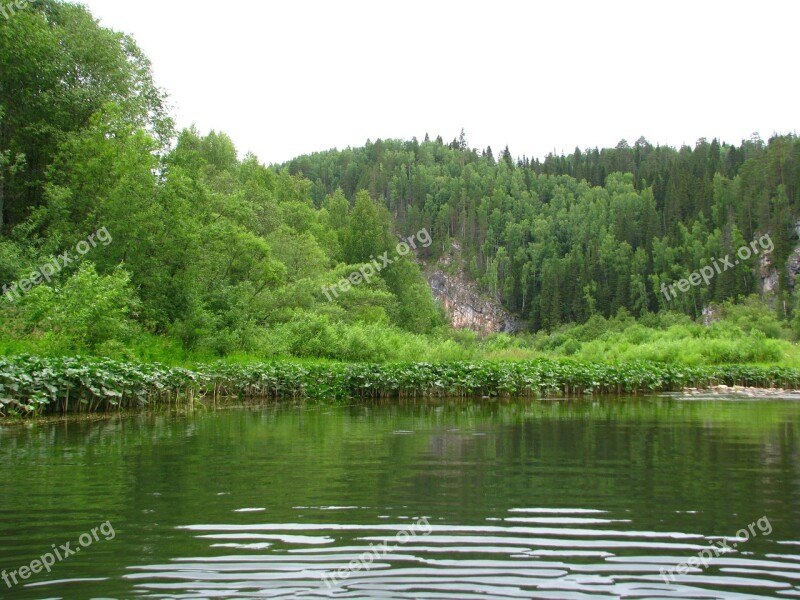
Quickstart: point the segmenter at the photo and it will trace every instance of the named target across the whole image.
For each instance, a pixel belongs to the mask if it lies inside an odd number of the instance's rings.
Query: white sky
[[[576,147],[613,146],[623,137],[632,144],[642,134],[653,143],[678,145],[706,137],[737,143],[757,130],[765,140],[773,133],[791,133],[798,129],[797,25],[800,20],[800,3],[791,0],[662,2],[536,1],[354,1],[158,0],[84,0],[104,26],[132,34],[153,63],[157,83],[168,91],[179,128],[195,123],[202,132],[212,129],[230,134],[242,155],[250,149],[264,162],[282,162],[303,153],[365,144],[366,139],[441,136],[449,143],[464,127],[470,147],[492,146],[496,155],[507,143],[514,156],[542,157],[552,150],[570,152]]]

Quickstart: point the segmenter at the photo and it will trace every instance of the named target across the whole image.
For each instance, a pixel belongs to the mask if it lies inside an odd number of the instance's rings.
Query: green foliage
[[[800,210],[800,140],[794,135],[748,140],[737,146],[699,140],[694,148],[654,147],[644,139],[610,148],[515,162],[507,147],[500,154],[469,149],[464,132],[453,143],[382,140],[357,148],[300,157],[283,166],[265,167],[251,154],[240,160],[233,141],[222,132],[187,129],[174,136],[162,93],[153,83],[149,62],[129,37],[101,27],[81,5],[55,0],[37,0],[13,19],[0,19],[0,285],[11,284],[106,226],[114,242],[93,249],[90,263],[68,268],[14,304],[0,303],[0,346],[4,353],[34,352],[54,356],[83,353],[130,359],[188,362],[233,357],[250,360],[283,357],[379,362],[570,356],[589,361],[650,359],[659,363],[710,364],[733,362],[798,363],[794,339],[800,335],[788,274],[780,268],[772,311],[756,300],[729,302],[757,291],[761,265],[757,258],[669,301],[660,290],[768,231],[774,240],[773,266],[784,265],[796,241],[792,225]],[[472,333],[449,331],[422,272],[457,240],[464,267],[486,291],[524,318],[533,333],[480,340]],[[345,292],[329,291],[386,252],[393,263]],[[427,229],[434,243],[396,261],[396,237]],[[720,304],[721,321],[708,328],[692,323],[710,302]]]
[[[169,353],[217,357],[246,353],[262,356],[293,355],[391,358],[403,353],[404,342],[393,348],[382,339],[426,331],[441,320],[419,269],[412,263],[398,264],[391,280],[379,277],[330,303],[321,292],[322,286],[336,284],[353,270],[342,263],[368,262],[392,247],[391,218],[386,208],[364,192],[355,195],[353,207],[341,191],[315,204],[311,182],[288,171],[267,169],[252,154],[239,161],[233,141],[221,131],[203,135],[193,128],[180,132],[175,147],[168,151],[162,142],[170,126],[163,114],[161,93],[152,86],[149,66],[130,39],[97,26],[83,7],[44,0],[10,23],[0,23],[0,47],[10,69],[0,74],[0,216],[0,284],[16,282],[31,268],[69,249],[102,226],[110,230],[114,243],[93,250],[96,282],[83,281],[90,273],[65,271],[57,279],[36,289],[19,307],[0,306],[4,343],[11,347],[26,346],[44,354],[103,353],[116,356],[143,352],[140,340],[165,335],[178,342],[180,352],[168,341]],[[31,98],[30,106],[9,105],[2,90],[24,87],[58,95],[56,81],[71,80],[75,68],[98,81],[97,88],[75,91],[76,97]],[[128,305],[101,284],[116,280],[120,264],[131,277],[125,289]],[[32,47],[12,42],[27,36],[46,49],[37,62],[27,60]],[[337,338],[328,344],[301,332],[315,324]],[[85,55],[83,43],[92,43],[100,56]],[[51,140],[41,136],[45,123],[56,132]],[[30,133],[36,129],[40,133],[34,153]],[[33,64],[48,67],[45,75],[39,78]],[[95,284],[101,297],[93,298],[88,288]],[[65,57],[53,52],[61,43]],[[85,308],[95,302],[95,314]]]
[[[789,325],[778,317],[775,311],[770,309],[760,298],[753,296],[747,298],[741,303],[725,302],[719,309],[720,322],[714,325],[719,328],[728,327],[732,329],[731,337],[740,336],[744,333],[752,335],[757,332],[769,339],[780,339],[789,340],[794,338],[793,334]]]
[[[522,315],[535,331],[543,328],[553,332],[563,323],[583,322],[597,314],[609,319],[622,307],[637,317],[666,310],[682,312],[697,319],[706,305],[758,292],[761,256],[752,258],[675,298],[665,298],[661,285],[671,285],[769,232],[774,242],[773,266],[784,265],[797,239],[790,225],[800,212],[800,140],[795,135],[775,136],[766,143],[754,138],[738,146],[700,140],[694,148],[655,147],[642,138],[632,147],[625,142],[611,149],[580,151],[568,156],[549,156],[543,161],[523,159],[514,163],[506,150],[496,163],[490,152],[468,149],[461,141],[445,146],[437,141],[380,140],[361,148],[329,151],[296,158],[287,164],[291,173],[302,173],[315,183],[312,195],[323,197],[340,188],[349,198],[365,191],[384,200],[402,230],[429,229],[436,243],[422,255],[434,259],[450,247],[449,239],[459,237],[465,265],[487,294],[499,297],[509,309]],[[783,301],[791,289],[785,271],[778,267],[781,317],[788,318],[793,303]]]
[[[133,320],[139,305],[131,288],[129,274],[120,269],[109,275],[98,275],[92,263],[83,263],[76,273],[66,279],[62,286],[55,288],[42,285],[33,289],[19,300],[17,304],[6,309],[7,318],[3,325],[6,331],[11,330],[27,336],[49,338],[55,348],[70,352],[99,352],[113,341],[118,347],[129,341],[136,335],[138,327]]]
[[[46,183],[46,173],[63,142],[82,130],[94,115],[110,102],[118,103],[120,119],[131,127],[150,129],[163,145],[172,133],[171,121],[166,114],[163,93],[153,85],[149,62],[131,38],[101,27],[83,6],[55,0],[38,0],[14,18],[0,20],[0,119],[2,130],[0,141],[0,212],[0,234],[24,220],[31,210],[42,205]]]
[[[474,362],[377,364],[361,363],[314,363],[306,365],[284,362],[242,365],[217,363],[190,370],[156,364],[138,365],[108,360],[90,360],[78,358],[46,359],[21,356],[0,360],[0,414],[106,410],[172,403],[216,402],[222,389],[230,397],[256,399],[304,399],[322,401],[375,398],[444,396],[515,396],[649,393],[720,384],[736,385],[797,387],[800,383],[800,370],[743,366],[711,367],[677,367],[639,361],[622,365],[546,360],[519,362]]]
[[[427,284],[417,264],[407,259],[400,259],[384,271],[381,276],[386,280],[389,291],[398,299],[397,315],[395,321],[399,326],[416,333],[430,332],[434,328],[444,324],[444,318],[437,306],[434,302]]]
[[[357,194],[354,206],[350,215],[344,237],[344,254],[346,261],[353,264],[370,262],[389,250],[390,244],[389,228],[390,224],[390,218],[385,208],[374,201],[364,190]]]

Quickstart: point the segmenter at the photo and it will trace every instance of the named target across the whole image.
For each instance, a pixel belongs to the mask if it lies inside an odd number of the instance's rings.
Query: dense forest
[[[317,203],[339,188],[349,197],[363,189],[386,203],[404,232],[427,227],[439,244],[431,247],[429,258],[435,259],[449,248],[450,239],[461,240],[466,267],[487,293],[500,299],[512,310],[524,316],[532,330],[550,329],[564,323],[585,321],[593,315],[614,316],[622,307],[636,316],[669,308],[698,317],[706,304],[760,292],[760,262],[755,259],[741,268],[726,270],[709,282],[675,298],[662,294],[662,285],[669,285],[768,233],[774,241],[771,264],[784,265],[795,246],[794,216],[800,213],[800,139],[793,135],[775,136],[765,143],[756,135],[736,146],[700,138],[694,148],[658,147],[641,138],[631,147],[624,139],[612,149],[576,151],[568,156],[547,156],[544,161],[513,158],[507,147],[496,160],[491,149],[470,149],[463,133],[448,145],[441,140],[377,141],[362,148],[325,152],[295,159],[288,164],[290,171],[313,181],[312,195]],[[787,270],[780,267],[777,291],[784,317],[790,317],[790,282]]]
[[[765,143],[756,136],[737,145],[700,139],[694,148],[655,147],[645,140],[538,160],[470,148],[463,131],[453,142],[381,140],[353,149],[327,151],[266,167],[252,154],[241,155],[225,133],[174,129],[165,93],[154,84],[149,62],[131,37],[102,28],[83,6],[56,0],[32,0],[26,9],[0,25],[0,352],[59,355],[84,353],[119,358],[178,360],[194,356],[307,357],[370,361],[474,358],[477,352],[526,348],[570,354],[605,331],[624,333],[637,317],[655,328],[684,327],[689,336],[698,337],[692,322],[709,303],[743,298],[760,291],[758,257],[670,300],[660,290],[764,234],[771,234],[779,279],[770,305],[726,305],[734,318],[757,314],[761,337],[790,339],[793,282],[783,266],[795,249],[800,180],[800,140],[794,135],[775,136]],[[423,273],[451,248],[458,239],[466,275],[522,319],[528,336],[497,336],[483,342],[467,332],[453,332],[428,287]],[[325,292],[367,269],[388,252],[394,257],[391,266],[333,296]],[[397,242],[424,230],[433,242],[396,257]],[[744,360],[776,361],[783,351],[772,348],[743,356]],[[566,324],[581,324],[570,340],[558,337]]]

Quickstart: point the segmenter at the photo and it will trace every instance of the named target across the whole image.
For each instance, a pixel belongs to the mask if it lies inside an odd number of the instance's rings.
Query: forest
[[[166,93],[154,84],[150,62],[131,37],[101,27],[84,6],[56,0],[31,0],[28,8],[0,25],[0,355],[83,356],[184,365],[216,360],[308,359],[359,362],[513,359],[554,356],[610,361],[646,358],[658,362],[800,364],[794,342],[800,330],[790,263],[797,243],[796,217],[800,211],[800,141],[795,134],[775,134],[765,142],[756,134],[741,142],[699,139],[694,147],[671,148],[640,140],[538,159],[470,147],[464,131],[449,143],[437,138],[367,141],[363,147],[323,151],[279,165],[264,165],[251,153],[241,154],[227,134],[175,128]],[[456,268],[521,320],[521,332],[482,338],[469,331],[453,331],[427,285],[426,273],[458,246]],[[670,298],[662,290],[767,235],[773,249]],[[327,293],[389,252],[395,258],[389,267],[333,296]],[[396,257],[397,243],[421,231],[432,241]],[[702,324],[703,310],[715,304],[722,319],[710,326]],[[774,271],[774,289],[764,295],[762,279]]]
[[[800,140],[794,135],[774,136],[764,143],[757,134],[737,145],[699,139],[694,148],[655,147],[642,137],[631,146],[624,140],[609,149],[576,150],[569,156],[547,156],[544,160],[514,159],[506,147],[496,161],[492,149],[471,150],[463,132],[449,144],[425,136],[425,141],[379,140],[362,148],[324,152],[295,159],[288,164],[290,172],[313,181],[312,196],[317,203],[340,188],[347,196],[365,190],[386,204],[401,230],[429,229],[437,243],[425,258],[435,259],[448,250],[452,238],[461,241],[467,270],[486,292],[526,319],[531,330],[552,329],[564,323],[584,322],[595,314],[610,318],[622,308],[637,317],[671,308],[697,318],[706,305],[761,292],[761,265],[756,259],[744,268],[727,270],[708,284],[670,301],[660,290],[768,233],[775,242],[768,265],[785,265],[798,241],[793,215],[799,214]],[[791,319],[793,308],[789,270],[779,267],[775,294],[781,318]]]

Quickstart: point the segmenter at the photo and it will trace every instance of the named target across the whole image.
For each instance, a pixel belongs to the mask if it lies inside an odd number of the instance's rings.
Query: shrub
[[[59,339],[60,344],[67,343],[73,351],[94,351],[105,342],[115,340],[123,343],[131,339],[139,330],[132,318],[140,305],[130,285],[130,277],[124,270],[118,269],[110,275],[98,275],[92,263],[83,263],[73,275],[67,279],[62,288],[54,288],[43,285],[34,288],[19,300],[18,306],[6,311],[10,319],[16,322],[26,335],[47,339]]]

